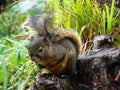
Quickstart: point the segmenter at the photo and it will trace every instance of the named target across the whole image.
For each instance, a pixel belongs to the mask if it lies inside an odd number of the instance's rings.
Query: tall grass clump
[[[103,34],[111,34],[111,33],[117,22],[117,16],[120,14],[115,15],[114,10],[115,10],[115,6],[114,5],[115,1],[113,0],[112,3],[111,7],[108,7],[106,4],[104,9],[101,9],[96,1],[86,0],[69,0],[61,0],[63,1],[57,0],[52,0],[54,1],[55,17],[55,23],[57,23],[56,26],[60,26],[66,28],[71,28],[77,31],[79,32],[77,33],[83,34],[84,37],[88,37],[90,40],[94,35]]]
[[[24,32],[23,31],[21,28],[21,25],[25,19],[26,18],[26,14],[21,14],[18,12],[14,12],[13,9],[12,11],[10,6],[7,10],[1,13],[0,14],[0,90],[25,90],[27,86],[31,85],[31,84],[34,80],[35,79],[34,75],[36,75],[36,70],[38,70],[33,63],[29,60],[27,48],[24,46],[29,44],[28,39],[29,38],[27,38],[23,40],[19,37],[15,37],[18,35]],[[29,80],[29,84],[28,82]]]
[[[82,38],[83,43],[83,47],[87,48],[88,44],[92,49],[92,45],[90,44],[92,41],[94,36],[101,34],[105,34],[112,35],[110,34],[114,33],[114,28],[118,27],[117,25],[119,22],[118,16],[120,15],[120,11],[116,13],[115,12],[115,4],[114,6],[115,0],[112,0],[111,8],[110,6],[109,8],[107,4],[106,3],[102,9],[99,4],[95,1],[97,0],[53,0],[55,17],[54,20],[54,26],[56,27],[71,28],[75,30],[79,33],[81,38]]]
[[[102,19],[101,20],[103,21],[101,21],[103,29],[103,32],[102,33],[106,34],[110,34],[114,31],[113,30],[116,26],[117,23],[118,25],[119,20],[118,16],[120,15],[120,11],[119,10],[116,14],[115,11],[115,5],[114,7],[115,0],[113,0],[110,8],[105,4],[105,8],[106,9],[102,10],[101,15],[102,13]]]

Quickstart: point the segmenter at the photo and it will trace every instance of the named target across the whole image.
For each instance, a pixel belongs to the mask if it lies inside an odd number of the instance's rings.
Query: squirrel
[[[28,48],[29,54],[30,57],[33,62],[35,62],[36,65],[40,68],[44,68],[50,73],[57,75],[72,75],[76,74],[76,61],[78,57],[80,51],[80,47],[81,43],[79,42],[81,42],[78,34],[74,32],[74,34],[71,30],[67,31],[69,30],[60,30],[60,29],[58,30],[53,35],[52,33],[53,37],[54,38],[50,39],[48,34],[48,36],[43,36],[39,35],[35,37],[32,38]]]
[[[50,27],[49,28],[50,24],[49,20],[46,15],[45,17],[44,15],[35,19],[32,19],[32,17],[23,24],[23,28],[27,27],[27,29],[32,28],[32,30],[36,32],[36,33],[37,34],[32,37],[29,45],[28,48],[29,55],[31,59],[38,67],[39,68],[43,68],[49,73],[51,73],[57,75],[75,75],[76,73],[76,61],[78,57],[80,52],[81,40],[77,32],[76,32],[72,30],[63,29],[59,28],[54,29]],[[39,20],[41,21],[38,21]]]

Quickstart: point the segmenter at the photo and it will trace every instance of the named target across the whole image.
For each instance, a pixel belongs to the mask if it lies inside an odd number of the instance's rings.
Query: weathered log
[[[29,89],[30,90],[120,90],[120,48],[113,48],[109,49],[105,49],[101,50],[102,49],[95,51],[95,50],[90,52],[89,54],[80,56],[78,60],[77,61],[77,67],[76,69],[78,73],[77,75],[78,75],[77,77],[73,77],[65,76],[56,77],[56,79],[53,79],[54,76],[52,75],[41,74],[37,77],[35,82],[34,83]]]
[[[93,87],[98,88],[96,89],[98,90],[99,87],[100,88],[107,88],[105,87],[109,88],[108,90],[115,88],[118,90],[120,89],[120,76],[118,71],[120,70],[120,49],[118,48],[110,48],[112,49],[100,50],[96,51],[92,51],[87,55],[80,56],[77,63],[77,68],[78,74],[81,78],[80,80],[87,85],[92,87],[93,89]],[[104,90],[106,89],[101,89]],[[86,82],[88,83],[85,83]]]

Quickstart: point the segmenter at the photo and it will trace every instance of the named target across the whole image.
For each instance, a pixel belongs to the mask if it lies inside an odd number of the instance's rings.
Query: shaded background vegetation
[[[21,25],[27,17],[28,13],[30,15],[36,15],[51,12],[54,10],[54,17],[53,26],[56,27],[67,28],[71,28],[77,31],[79,34],[81,38],[83,45],[82,47],[81,45],[81,54],[83,54],[91,50],[93,37],[100,34],[105,34],[112,35],[115,41],[115,46],[119,47],[120,45],[120,9],[119,11],[120,6],[120,2],[119,0],[113,1],[115,0],[106,0],[106,2],[101,2],[105,0],[99,0],[98,4],[95,0],[47,0],[50,2],[47,2],[47,7],[46,4],[44,4],[46,0],[35,0],[35,5],[34,5],[28,8],[24,5],[28,5],[28,1],[33,1],[31,0],[26,0],[22,1],[18,0],[7,0],[3,5],[1,1],[5,1],[6,0],[1,0],[0,3],[1,3],[0,8],[1,6],[0,17],[0,90],[23,90],[31,85],[34,80],[37,73],[41,71],[29,60],[28,53],[26,48],[25,45],[28,45],[29,41],[27,37],[23,39],[24,35],[22,28],[21,30]],[[37,9],[32,7],[37,7]]]

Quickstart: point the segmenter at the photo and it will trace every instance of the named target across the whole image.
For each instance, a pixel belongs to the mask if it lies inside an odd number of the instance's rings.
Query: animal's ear
[[[51,42],[50,41],[47,37],[48,36],[44,36],[43,38],[43,42],[44,41],[46,45],[50,45]]]

